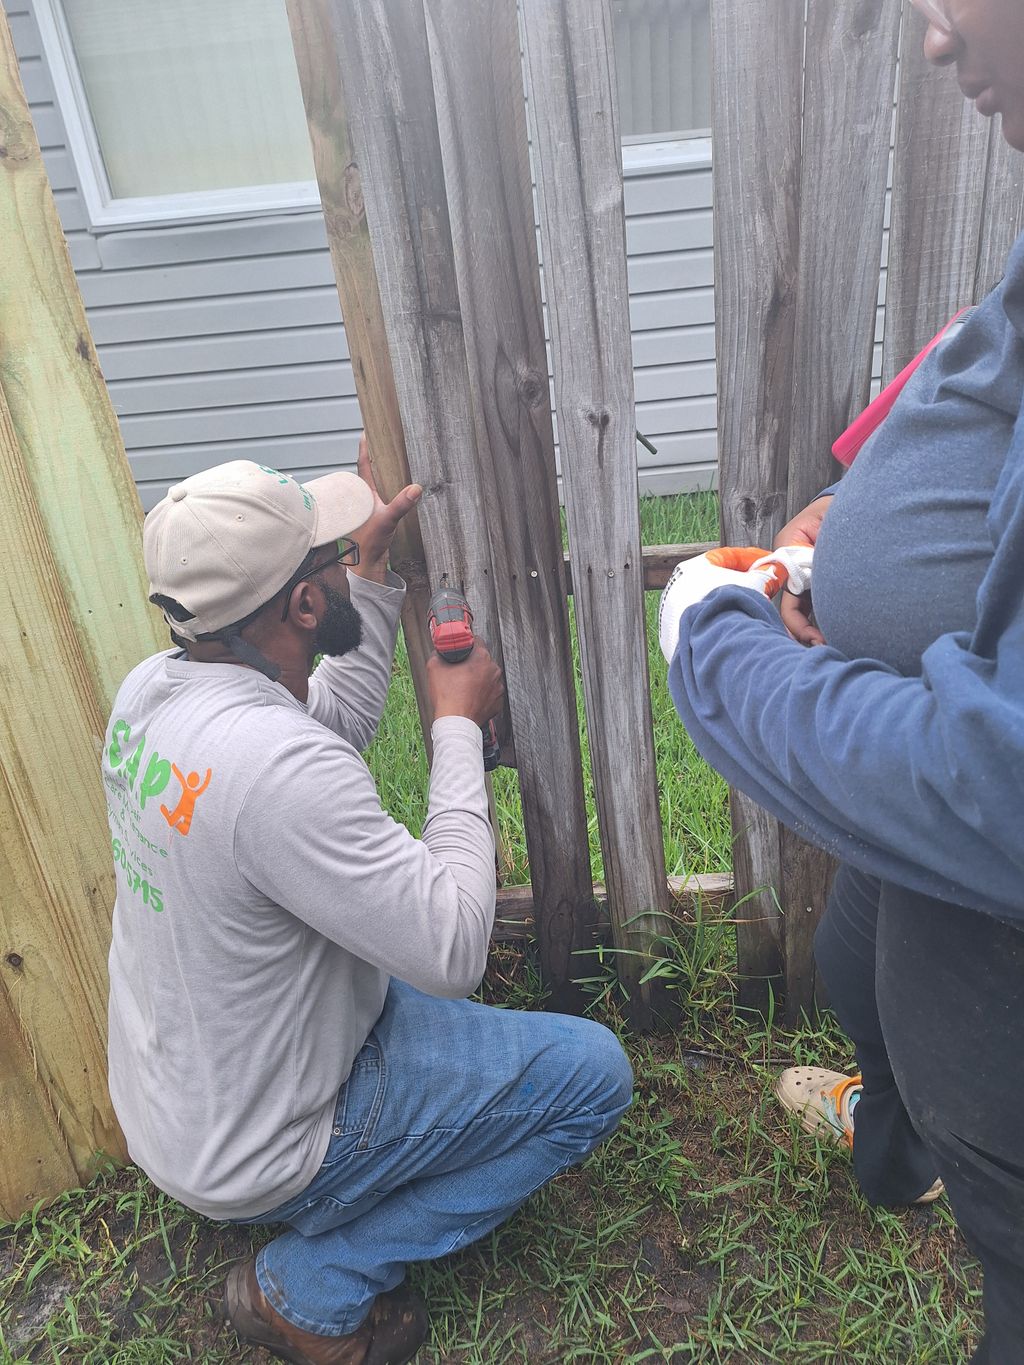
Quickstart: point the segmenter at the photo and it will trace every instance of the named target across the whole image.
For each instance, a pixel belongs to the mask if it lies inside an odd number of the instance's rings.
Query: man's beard
[[[359,613],[346,596],[321,581],[320,586],[327,603],[326,611],[318,624],[314,639],[316,651],[326,656],[337,658],[359,647],[362,640],[362,621]]]

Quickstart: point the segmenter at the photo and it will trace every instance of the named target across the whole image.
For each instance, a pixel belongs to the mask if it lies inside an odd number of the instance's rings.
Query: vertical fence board
[[[523,0],[523,11],[538,180],[548,319],[553,354],[560,451],[592,767],[615,946],[632,951],[616,963],[637,1023],[649,1023],[656,1005],[652,984],[640,985],[646,958],[657,934],[667,934],[668,898],[655,766],[644,619],[632,369],[621,167],[610,10],[605,0]]]
[[[787,516],[793,516],[840,473],[830,454],[832,442],[869,401],[893,92],[900,21],[900,4],[878,0],[856,6],[836,6],[833,0],[811,0],[808,9],[800,180],[799,253],[795,334],[792,445],[788,471]],[[835,865],[828,857],[780,825],[780,891],[786,1022],[794,1024],[814,1007],[816,971],[812,936],[825,902]]]
[[[340,77],[339,60],[331,16],[331,0],[287,0],[288,13],[330,249],[362,418],[365,427],[376,481],[383,497],[390,498],[411,480],[405,441],[368,230],[359,171],[355,162]],[[425,741],[429,744],[430,718],[424,668],[431,647],[425,619],[429,592],[421,577],[424,552],[417,518],[411,514],[399,525],[392,548],[391,562],[410,585],[401,618]]]
[[[556,487],[553,444],[518,29],[515,0],[425,0],[428,41],[468,359],[484,504],[489,528],[494,576],[542,957],[555,1008],[578,1008],[583,999],[571,980],[585,971],[578,955],[592,944],[594,911]]]
[[[719,475],[724,538],[734,545],[769,545],[785,520],[791,443],[794,341],[796,320],[799,233],[803,0],[783,0],[769,8],[758,0],[718,0],[713,9],[714,137],[721,151],[715,165],[714,206]]]
[[[906,1],[904,11],[890,233],[883,355],[883,382],[889,382],[957,310],[975,301],[975,284],[981,244],[981,229],[990,128],[962,96],[950,71],[931,68],[923,55],[924,20]]]
[[[474,625],[500,660],[500,642],[486,520],[482,504],[469,380],[423,14],[421,4],[390,5],[384,0],[333,0],[332,9],[344,97],[359,165],[389,347],[412,473],[425,489],[419,513],[431,583],[445,574],[468,593],[475,616]]]
[[[794,374],[794,412],[787,515],[792,516],[842,473],[829,454],[834,439],[869,402],[893,97],[900,18],[900,4],[882,0],[852,6],[835,4],[833,0],[811,0],[808,15],[800,200],[800,242]]]
[[[712,7],[713,69],[713,134],[718,151],[715,168],[714,205],[719,474],[723,543],[769,545],[786,517],[791,437],[799,232],[803,0],[781,0],[769,8],[760,0],[717,0]],[[778,825],[735,789],[731,794],[736,894],[743,902],[736,924],[741,1003],[763,1009],[781,968],[777,901],[774,889],[782,886]]]

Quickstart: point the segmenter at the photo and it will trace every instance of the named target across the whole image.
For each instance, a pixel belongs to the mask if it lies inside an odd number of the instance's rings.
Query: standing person
[[[426,821],[419,841],[384,811],[361,753],[374,736],[387,694],[404,586],[386,567],[395,526],[421,495],[414,484],[385,504],[374,491],[364,444],[359,477],[338,472],[303,486],[288,476],[243,460],[217,466],[174,487],[145,520],[144,553],[152,590],[178,647],[142,662],[121,685],[106,735],[102,760],[118,881],[110,965],[110,1090],[132,1157],[160,1188],[211,1219],[286,1225],[278,1237],[228,1275],[225,1305],[239,1336],[299,1365],[387,1365],[412,1359],[427,1333],[424,1305],[403,1282],[406,1262],[446,1255],[489,1232],[550,1178],[578,1162],[615,1128],[631,1097],[631,1069],[614,1035],[589,1020],[489,1008],[465,1000],[483,975],[495,906],[494,845],[484,783],[480,727],[501,708],[501,673],[481,642],[462,664],[428,664],[434,751]]]
[[[1024,237],[1014,246],[1003,282],[922,364],[833,496],[817,500],[785,529],[779,542],[814,544],[814,624],[806,600],[784,599],[784,617],[802,646],[789,636],[765,596],[770,576],[761,569],[709,596],[691,592],[680,622],[684,575],[663,601],[663,634],[679,630],[669,675],[675,704],[701,752],[732,782],[790,825],[844,860],[815,947],[837,1014],[855,1041],[864,1079],[790,1073],[780,1086],[785,1102],[852,1141],[855,1168],[869,1198],[892,1204],[932,1196],[943,1180],[964,1236],[984,1267],[986,1334],[973,1360],[998,1365],[1024,1363],[1024,1047],[1024,523]],[[1018,0],[913,0],[929,19],[925,53],[938,65],[955,65],[962,89],[984,114],[1002,113],[1005,138],[1024,151],[1024,5]]]

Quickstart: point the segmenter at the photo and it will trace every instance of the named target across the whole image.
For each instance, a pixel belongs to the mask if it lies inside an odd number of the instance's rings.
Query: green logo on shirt
[[[137,799],[140,810],[145,810],[148,799],[159,795],[166,789],[173,774],[180,787],[178,799],[173,808],[161,803],[160,810],[171,829],[186,837],[190,832],[197,802],[212,780],[212,769],[207,769],[204,776],[195,771],[184,772],[174,763],[164,758],[154,749],[148,754],[144,770],[142,765],[146,744],[144,736],[131,748],[131,725],[126,721],[118,718],[113,725],[107,755],[112,770],[121,768],[129,789]]]

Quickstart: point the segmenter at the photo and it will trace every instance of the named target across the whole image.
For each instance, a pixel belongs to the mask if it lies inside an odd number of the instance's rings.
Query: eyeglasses
[[[346,537],[339,537],[336,552],[321,563],[315,563],[316,550],[310,552],[282,590],[285,595],[281,618],[282,623],[287,619],[291,592],[298,583],[307,580],[338,563],[354,567],[360,563],[360,552],[358,543]]]
[[[360,561],[360,552],[358,543],[346,537],[340,537],[336,543],[337,547],[336,552],[323,562],[306,572],[302,577],[308,577],[321,571],[337,563],[342,563],[353,567],[358,565]]]
[[[949,34],[953,32],[955,27],[949,16],[947,0],[911,0],[911,4],[922,13],[928,22],[944,33]]]

